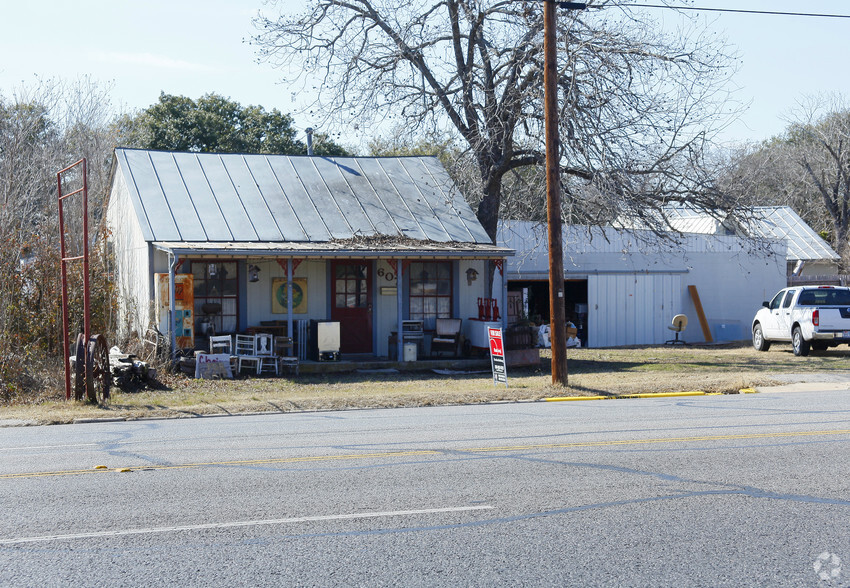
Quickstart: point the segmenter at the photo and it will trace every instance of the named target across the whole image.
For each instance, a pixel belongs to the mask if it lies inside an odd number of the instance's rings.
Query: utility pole
[[[544,12],[544,102],[546,157],[547,209],[549,251],[549,293],[552,384],[556,385],[567,386],[568,382],[564,288],[563,244],[560,187],[560,157],[558,111],[558,80],[556,44],[557,36],[556,2],[552,0],[543,0]],[[559,7],[571,10],[585,9],[587,4],[574,2],[558,2]]]

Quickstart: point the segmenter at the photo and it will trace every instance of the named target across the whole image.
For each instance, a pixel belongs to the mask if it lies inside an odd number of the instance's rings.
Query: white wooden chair
[[[278,359],[274,349],[274,337],[270,334],[260,333],[255,335],[255,355],[258,359],[257,366],[257,375],[267,371],[273,371],[277,376],[279,372]]]
[[[233,342],[230,335],[220,335],[216,336],[214,335],[209,337],[209,350],[210,354],[224,354],[233,355]]]
[[[233,341],[231,335],[214,335],[209,337],[209,354],[225,354],[230,356],[231,369],[235,369],[237,367],[236,357],[233,351]]]
[[[256,339],[254,335],[245,335],[237,334],[235,337],[235,347],[237,359],[237,372],[241,374],[244,364],[253,365],[255,372],[260,374],[260,359],[256,353]]]

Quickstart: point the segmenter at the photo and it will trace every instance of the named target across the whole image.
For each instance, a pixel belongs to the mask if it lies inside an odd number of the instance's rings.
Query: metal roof
[[[463,243],[459,248],[457,243],[432,243],[426,242],[386,243],[370,242],[360,243],[349,241],[321,243],[293,243],[271,242],[254,243],[180,242],[157,242],[153,243],[154,247],[181,255],[188,255],[206,257],[235,257],[270,258],[295,256],[301,258],[397,258],[402,257],[412,259],[477,259],[502,258],[514,255],[514,251],[509,249],[492,245]]]
[[[785,239],[788,244],[788,257],[800,260],[840,259],[840,255],[836,252],[790,207],[780,206],[776,207],[755,207],[756,218],[755,229],[763,238]]]
[[[740,229],[749,236],[765,239],[786,241],[788,249],[787,259],[808,261],[821,260],[836,260],[840,257],[791,207],[784,206],[756,207],[751,209],[753,219]],[[723,222],[707,213],[684,206],[671,206],[664,209],[672,228],[686,233],[726,234],[726,228]]]
[[[661,238],[652,230],[576,225],[563,225],[564,272],[571,277],[605,273],[639,273],[643,274],[664,273],[687,273],[693,270],[696,259],[705,254],[720,254],[727,260],[735,259],[737,263],[748,264],[753,259],[786,259],[786,241],[762,239],[756,240],[741,237],[701,233],[668,234],[668,238]],[[508,279],[545,279],[548,274],[548,232],[545,223],[512,220],[499,222],[498,244],[514,249],[516,254],[509,264]]]
[[[282,244],[303,243],[315,244],[349,240],[390,238],[404,243],[419,242],[486,245],[488,250],[497,250],[436,157],[322,157],[246,154],[224,154],[169,152],[118,148],[115,152],[117,165],[124,176],[145,240],[173,245],[212,243],[224,244],[267,243],[282,249]]]

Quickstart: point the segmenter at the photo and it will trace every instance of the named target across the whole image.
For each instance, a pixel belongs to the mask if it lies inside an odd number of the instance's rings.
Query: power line
[[[848,19],[850,15],[814,13],[785,12],[777,11],[766,11],[719,8],[691,7],[676,7],[665,5],[633,4],[621,4],[618,6],[645,8],[653,8],[683,10],[701,11],[731,13],[737,13],[767,15],[776,15],[806,17],[837,18]]]

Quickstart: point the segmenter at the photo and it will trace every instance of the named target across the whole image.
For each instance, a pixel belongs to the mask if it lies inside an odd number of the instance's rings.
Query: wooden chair
[[[448,318],[436,318],[435,332],[431,342],[431,354],[434,355],[442,351],[448,351],[454,356],[458,356],[462,319]]]
[[[213,335],[209,337],[209,354],[225,354],[230,356],[230,364],[231,370],[235,370],[237,367],[237,360],[233,350],[233,341],[231,335]]]
[[[209,350],[210,354],[224,354],[233,355],[233,342],[230,335],[214,335],[209,337]]]
[[[273,371],[277,376],[279,372],[278,359],[274,347],[274,339],[273,335],[265,333],[257,333],[255,336],[255,355],[258,359],[257,366],[257,375],[267,371]]]
[[[254,335],[247,335],[237,334],[235,337],[235,346],[237,361],[237,372],[241,373],[244,364],[253,365],[256,373],[259,373],[260,360],[256,353],[256,340]]]
[[[299,373],[299,357],[290,354],[293,348],[293,340],[289,337],[281,336],[277,336],[274,338],[275,350],[275,354],[280,367],[286,367],[294,371],[297,376]]]

